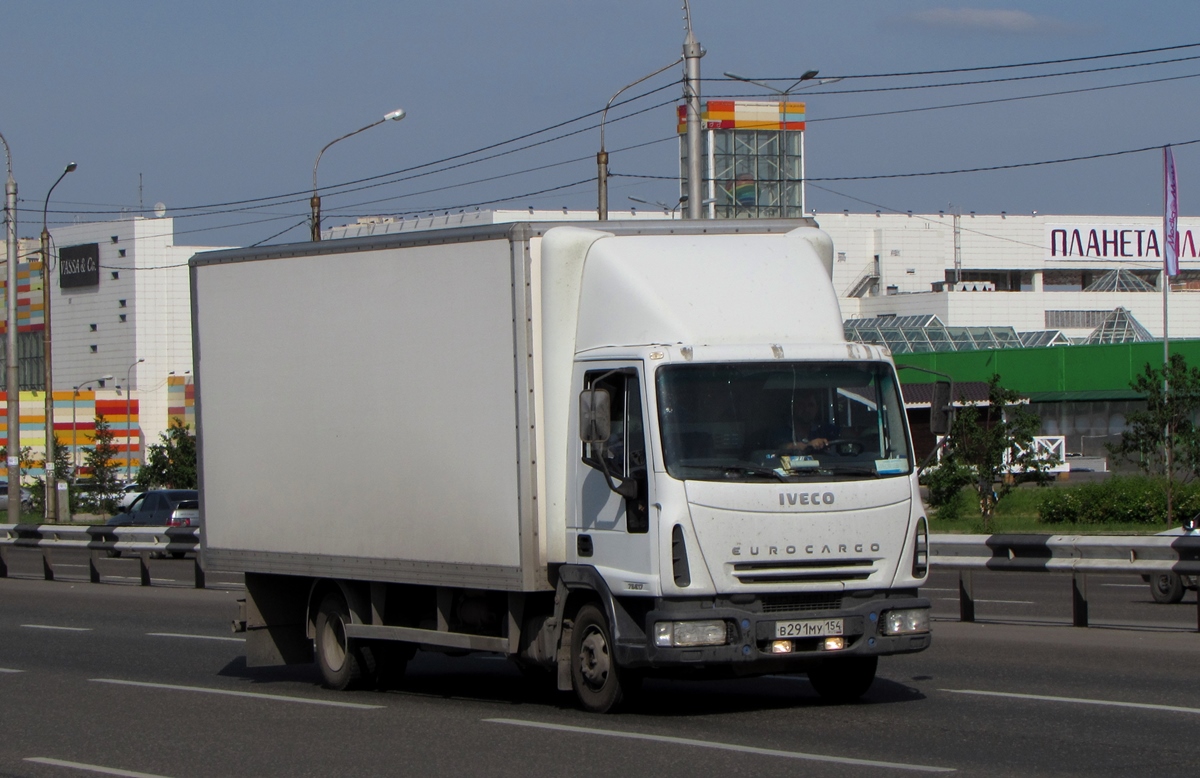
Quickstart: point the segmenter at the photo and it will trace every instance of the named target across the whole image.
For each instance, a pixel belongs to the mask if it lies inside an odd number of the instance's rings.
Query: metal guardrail
[[[1072,619],[1075,626],[1088,627],[1087,575],[1091,573],[1152,575],[1170,572],[1182,575],[1200,575],[1200,536],[1173,535],[1133,536],[1097,536],[1028,534],[954,535],[930,535],[930,563],[932,567],[959,571],[960,621],[975,622],[975,602],[971,574],[975,570],[1010,572],[1055,572],[1072,574]],[[1197,631],[1200,631],[1200,597],[1197,599]]]
[[[205,575],[199,556],[199,528],[173,527],[131,527],[0,524],[0,578],[8,577],[7,548],[24,548],[41,550],[44,580],[55,580],[53,555],[56,550],[89,550],[89,580],[93,583],[102,583],[102,577],[96,562],[102,556],[139,561],[141,586],[153,585],[148,561],[151,556],[196,553],[194,560],[194,588],[205,588]]]

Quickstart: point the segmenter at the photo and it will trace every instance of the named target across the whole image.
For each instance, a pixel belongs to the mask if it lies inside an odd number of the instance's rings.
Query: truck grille
[[[763,613],[835,611],[841,610],[843,597],[840,593],[799,593],[797,594],[771,595],[763,596],[761,600]]]
[[[874,559],[845,559],[825,561],[783,561],[752,563],[734,563],[733,568],[733,575],[743,584],[816,583],[868,580],[876,571]]]

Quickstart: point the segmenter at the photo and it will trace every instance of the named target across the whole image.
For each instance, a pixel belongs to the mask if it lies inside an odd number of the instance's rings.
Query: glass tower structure
[[[702,164],[707,215],[711,218],[765,218],[802,217],[805,213],[804,178],[804,156],[805,102],[712,100],[702,106],[701,121],[705,159]],[[686,194],[687,148],[684,136],[686,132],[686,108],[679,105],[677,130],[680,136],[680,172],[681,194]]]

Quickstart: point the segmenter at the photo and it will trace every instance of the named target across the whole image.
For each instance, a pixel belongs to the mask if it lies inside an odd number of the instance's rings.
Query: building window
[[[127,322],[127,315],[125,314],[119,314],[119,318],[120,322],[124,323]]]
[[[112,280],[119,280],[119,271],[113,271],[112,270],[111,275]]]
[[[120,236],[115,235],[111,236],[111,243],[116,245],[119,241],[119,237]]]
[[[89,325],[90,331],[95,332],[96,332],[98,328],[97,324],[93,323]]]
[[[124,249],[119,249],[118,252],[119,257],[123,258],[126,257],[126,250]]]
[[[98,352],[98,346],[99,345],[94,344],[90,345],[90,350],[93,354]]]
[[[119,299],[118,302],[120,308],[124,308],[127,307],[127,301],[124,299]]]

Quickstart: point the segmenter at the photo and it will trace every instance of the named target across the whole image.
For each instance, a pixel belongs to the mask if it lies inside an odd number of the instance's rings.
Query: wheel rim
[[[326,663],[331,671],[335,672],[340,671],[345,661],[347,651],[345,630],[344,625],[340,617],[330,614],[327,618],[322,638],[322,652]]]
[[[1163,594],[1168,594],[1171,590],[1171,584],[1170,577],[1164,574],[1156,577],[1156,585],[1159,592]]]
[[[592,627],[583,638],[580,645],[580,667],[582,678],[590,689],[597,690],[603,688],[607,681],[611,670],[611,662],[608,645],[604,635],[599,629]]]

